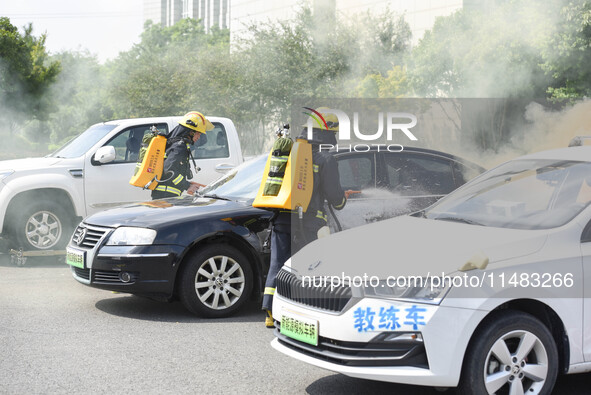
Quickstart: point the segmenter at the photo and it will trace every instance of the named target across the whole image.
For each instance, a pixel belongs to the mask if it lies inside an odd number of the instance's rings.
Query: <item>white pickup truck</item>
[[[0,229],[3,239],[9,240],[11,246],[28,250],[40,250],[59,249],[66,244],[75,226],[82,218],[108,207],[150,199],[150,191],[129,185],[129,180],[133,174],[143,136],[155,125],[160,131],[171,131],[178,123],[179,117],[149,118],[117,120],[94,125],[52,154],[42,158],[28,158],[0,162]],[[233,122],[228,118],[208,117],[215,128],[207,133],[206,143],[193,146],[193,155],[200,171],[196,171],[191,163],[194,176],[192,181],[207,184],[243,161],[240,143]]]

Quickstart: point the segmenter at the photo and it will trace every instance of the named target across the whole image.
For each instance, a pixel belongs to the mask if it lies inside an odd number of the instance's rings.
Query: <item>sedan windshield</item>
[[[84,132],[53,153],[49,155],[49,157],[70,158],[76,158],[85,154],[93,146],[113,129],[118,125],[97,124],[92,126]]]
[[[216,181],[210,184],[200,192],[200,195],[224,198],[239,201],[247,201],[255,198],[261,183],[262,177],[266,162],[267,155],[263,155],[244,163],[232,170]]]
[[[591,200],[591,162],[544,160],[516,160],[504,164],[478,177],[425,211],[425,217],[438,220],[454,221],[488,226],[519,229],[545,229],[560,226],[568,222],[586,207]]]

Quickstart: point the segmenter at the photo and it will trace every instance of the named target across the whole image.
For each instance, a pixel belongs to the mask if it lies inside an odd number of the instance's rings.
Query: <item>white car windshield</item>
[[[116,127],[117,125],[98,124],[92,126],[84,132],[53,153],[49,155],[49,157],[70,158],[77,158],[87,153],[89,149]]]
[[[514,160],[506,163],[478,177],[440,201],[425,211],[424,216],[433,219],[455,221],[488,226],[518,229],[545,229],[560,226],[568,222],[586,207],[591,200],[591,163],[587,162],[547,160]]]

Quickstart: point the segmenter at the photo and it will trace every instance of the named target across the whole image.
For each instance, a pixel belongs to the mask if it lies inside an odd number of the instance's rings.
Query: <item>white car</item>
[[[285,354],[313,365],[353,377],[408,384],[442,387],[460,387],[462,393],[485,394],[550,394],[558,374],[591,371],[591,187],[591,147],[573,147],[532,154],[505,163],[479,176],[427,209],[409,216],[399,217],[341,232],[316,241],[293,256],[279,273],[273,309],[276,326],[273,347]]]
[[[133,175],[144,134],[151,133],[151,127],[156,126],[160,132],[168,132],[178,125],[179,117],[153,117],[116,120],[95,124],[53,153],[43,158],[27,158],[0,162],[0,232],[2,237],[11,240],[11,246],[16,249],[33,250],[62,249],[67,243],[76,225],[82,218],[107,208],[150,199],[150,191],[130,185],[129,180]],[[206,184],[218,178],[220,174],[243,162],[240,142],[233,121],[227,118],[208,117],[215,127],[200,144],[196,144],[191,148],[200,172],[192,166],[194,181]]]

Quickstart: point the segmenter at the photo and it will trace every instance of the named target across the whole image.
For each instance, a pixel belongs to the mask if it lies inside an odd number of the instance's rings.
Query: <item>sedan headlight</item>
[[[365,286],[364,293],[366,297],[390,299],[400,299],[417,301],[424,303],[439,304],[450,288],[450,284],[439,277],[417,277],[412,276],[408,277],[399,277],[397,278],[391,277],[386,280],[381,280],[377,286]]]
[[[150,245],[154,240],[156,236],[156,231],[152,229],[131,227],[119,227],[111,234],[106,244],[107,245]]]

